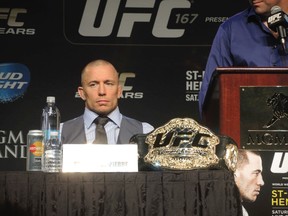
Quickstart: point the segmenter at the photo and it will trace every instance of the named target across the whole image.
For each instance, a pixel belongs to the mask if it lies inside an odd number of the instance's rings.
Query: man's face
[[[265,16],[268,16],[270,14],[272,6],[279,5],[281,8],[281,0],[249,0],[250,3],[254,8],[257,14]]]
[[[253,202],[256,200],[260,192],[260,187],[264,185],[264,182],[262,176],[262,160],[260,156],[249,152],[247,152],[247,154],[249,162],[240,168],[237,168],[235,172],[235,181],[238,188],[240,192],[240,195],[242,199],[242,201]]]
[[[88,66],[82,76],[82,86],[78,87],[78,91],[82,99],[85,100],[85,104],[87,108],[95,112],[100,115],[107,115],[111,112],[117,107],[118,103],[118,98],[120,98],[122,91],[121,87],[118,81],[118,75],[115,69],[112,65],[106,64],[101,65],[93,66]]]

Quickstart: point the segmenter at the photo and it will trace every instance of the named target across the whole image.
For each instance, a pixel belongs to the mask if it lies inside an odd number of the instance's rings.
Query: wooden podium
[[[250,68],[230,67],[228,68],[217,68],[214,74],[211,85],[208,90],[203,109],[203,114],[202,118],[205,125],[218,133],[222,135],[227,135],[234,139],[240,147],[240,87],[245,86],[257,86],[261,87],[272,86],[288,86],[288,68],[277,68],[273,67],[265,68]]]

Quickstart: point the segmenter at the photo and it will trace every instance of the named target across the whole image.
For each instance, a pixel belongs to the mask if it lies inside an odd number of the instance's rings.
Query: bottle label
[[[60,150],[46,150],[44,154],[44,167],[43,171],[46,172],[61,172],[62,170],[62,151]]]

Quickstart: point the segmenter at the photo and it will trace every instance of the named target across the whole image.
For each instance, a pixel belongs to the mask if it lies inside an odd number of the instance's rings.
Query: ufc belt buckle
[[[149,146],[148,152],[144,159],[145,162],[159,168],[177,170],[189,170],[216,167],[221,167],[221,161],[225,161],[225,165],[228,170],[235,171],[237,160],[237,154],[238,152],[237,145],[233,144],[225,144],[225,152],[221,151],[223,157],[219,158],[216,154],[216,147],[221,144],[220,142],[220,138],[217,136],[207,128],[200,125],[194,120],[190,118],[176,118],[171,120],[167,123],[148,134],[145,141]]]

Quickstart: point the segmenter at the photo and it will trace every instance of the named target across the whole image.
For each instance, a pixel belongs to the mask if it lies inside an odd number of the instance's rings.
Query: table
[[[17,171],[0,172],[0,215],[12,216],[59,216],[71,215],[80,216],[170,216],[242,216],[241,204],[238,191],[234,181],[233,174],[225,170],[194,170],[192,171],[149,171],[133,173],[49,173]]]

